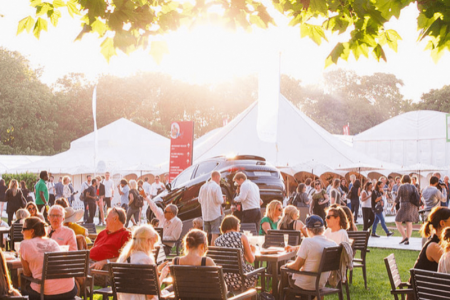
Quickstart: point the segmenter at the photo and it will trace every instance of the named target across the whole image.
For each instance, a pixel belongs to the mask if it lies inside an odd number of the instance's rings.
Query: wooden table
[[[278,299],[278,281],[279,283],[278,276],[279,262],[285,261],[295,257],[296,253],[297,252],[288,252],[284,251],[276,254],[261,254],[258,250],[255,254],[255,268],[259,268],[259,262],[271,262],[272,264],[272,295],[276,298],[274,299]]]
[[[13,260],[7,260],[7,266],[9,270],[11,278],[12,283],[15,288],[19,288],[19,279],[18,270],[22,268],[22,264],[20,259],[18,258],[17,258]]]
[[[0,227],[1,241],[0,247],[1,246],[3,248],[5,247],[4,238],[4,234],[9,234],[10,232],[10,228],[4,227]]]

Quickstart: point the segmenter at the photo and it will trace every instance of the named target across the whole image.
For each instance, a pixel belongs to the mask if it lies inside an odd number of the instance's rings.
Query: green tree
[[[210,20],[214,20],[232,28],[242,27],[248,30],[254,25],[265,28],[271,23],[275,24],[272,17],[261,0],[228,0],[220,1],[208,0],[196,1],[194,5],[190,1],[170,0],[159,1],[139,0],[52,0],[46,1],[30,0],[31,5],[37,9],[35,15],[26,17],[19,22],[18,33],[26,30],[33,33],[38,39],[42,30],[48,30],[48,20],[56,27],[62,10],[67,10],[71,16],[80,15],[81,31],[77,38],[81,38],[85,33],[96,33],[102,41],[101,51],[107,59],[116,54],[117,49],[127,53],[139,48],[146,48],[151,44],[150,52],[157,60],[167,51],[166,46],[156,42],[149,42],[151,36],[176,30],[183,24],[190,26]],[[417,27],[420,31],[419,40],[428,39],[427,50],[431,50],[431,55],[437,60],[450,45],[450,2],[445,0],[429,1],[404,0],[284,0],[272,0],[272,5],[289,19],[291,26],[298,26],[302,37],[307,36],[320,45],[323,40],[327,41],[327,33],[349,34],[350,38],[346,41],[337,44],[326,59],[326,65],[336,63],[340,57],[346,61],[351,53],[357,60],[362,55],[367,57],[371,54],[378,60],[386,60],[385,49],[387,47],[397,51],[397,41],[402,39],[395,30],[386,28],[386,24],[392,17],[399,18],[402,10],[413,3],[417,5],[419,12]],[[220,10],[224,11],[220,19],[216,12]]]
[[[450,113],[450,85],[446,85],[440,89],[433,89],[426,93],[422,95],[420,102],[414,105],[414,108],[418,110],[433,110],[448,113]]]
[[[14,154],[53,154],[53,136],[57,128],[57,123],[53,121],[53,116],[55,112],[55,100],[49,87],[39,81],[40,70],[34,70],[29,66],[29,62],[19,53],[0,48],[0,143],[3,145],[1,151]]]

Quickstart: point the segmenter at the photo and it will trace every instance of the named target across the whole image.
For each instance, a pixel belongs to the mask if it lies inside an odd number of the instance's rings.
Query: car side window
[[[218,162],[216,161],[207,161],[199,164],[199,168],[198,166],[195,176],[195,178],[197,178],[201,176],[206,174],[210,174],[216,167],[218,164]]]
[[[191,166],[185,170],[176,177],[176,180],[174,180],[174,188],[176,188],[182,185],[190,180],[193,172],[195,170],[195,166]]]

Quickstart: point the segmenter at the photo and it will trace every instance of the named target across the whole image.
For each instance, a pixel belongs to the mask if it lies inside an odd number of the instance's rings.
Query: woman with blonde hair
[[[443,231],[441,235],[441,240],[440,245],[443,250],[444,254],[441,257],[439,261],[438,268],[438,272],[445,273],[450,273],[450,227],[446,227]]]
[[[13,223],[18,223],[23,224],[25,219],[29,217],[30,217],[30,213],[25,209],[22,208],[16,211],[16,221]]]
[[[277,229],[278,225],[278,222],[283,211],[281,202],[277,200],[272,200],[267,206],[266,208],[265,217],[261,219],[260,224],[260,230],[258,234],[263,235],[267,234],[268,230],[273,229]]]
[[[299,219],[300,213],[298,209],[294,206],[293,205],[289,205],[284,208],[283,216],[278,224],[278,229],[285,230],[297,230],[301,231],[304,236],[307,237],[306,227],[305,226]]]
[[[134,229],[132,235],[132,239],[129,240],[122,250],[117,262],[121,263],[142,264],[156,264],[153,253],[156,244],[159,242],[160,238],[158,234],[152,226],[148,225],[143,225]],[[153,299],[153,296],[147,295],[140,295],[120,293],[118,295],[118,300],[140,300]],[[166,262],[156,267],[161,274],[159,281],[160,285],[165,276],[167,276],[169,269],[165,267],[168,263]]]
[[[10,227],[15,213],[18,209],[23,208],[23,204],[26,204],[26,200],[23,196],[21,189],[18,187],[18,183],[16,179],[12,179],[9,184],[9,188],[6,192],[6,196],[5,197],[7,204],[7,208],[6,208],[8,216],[8,224]],[[23,199],[25,203],[21,202],[23,197],[25,199]]]

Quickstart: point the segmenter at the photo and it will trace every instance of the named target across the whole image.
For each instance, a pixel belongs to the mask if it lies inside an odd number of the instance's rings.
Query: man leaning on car
[[[242,223],[255,223],[257,229],[259,228],[259,224],[261,219],[260,202],[260,196],[259,187],[254,183],[247,179],[247,175],[242,172],[237,172],[232,180],[240,187],[239,195],[234,198],[235,202],[242,202]]]

